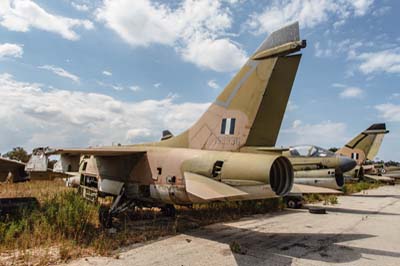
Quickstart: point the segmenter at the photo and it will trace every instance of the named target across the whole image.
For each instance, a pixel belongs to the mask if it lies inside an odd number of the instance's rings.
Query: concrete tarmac
[[[257,215],[234,222],[215,224],[175,236],[163,238],[155,241],[126,248],[119,254],[119,258],[95,257],[84,258],[72,262],[68,265],[107,265],[111,266],[128,265],[228,265],[375,265],[400,265],[400,185],[395,186],[387,186],[350,196],[339,196],[337,205],[327,207],[327,214],[310,214],[307,209],[297,210],[288,210],[277,214]]]

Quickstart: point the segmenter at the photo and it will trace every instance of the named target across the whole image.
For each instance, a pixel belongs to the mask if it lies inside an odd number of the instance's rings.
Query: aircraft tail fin
[[[237,150],[244,146],[274,146],[275,144],[301,57],[301,54],[290,55],[306,47],[306,41],[300,41],[298,22],[296,22],[270,34],[229,83],[209,108],[191,128],[180,135],[163,141],[157,145],[202,149],[231,151]]]
[[[336,152],[338,154],[350,157],[355,160],[356,160],[358,164],[362,164],[366,160],[371,160],[377,155],[385,134],[390,133],[386,128],[386,123],[379,123],[372,125],[354,138],[343,147]]]

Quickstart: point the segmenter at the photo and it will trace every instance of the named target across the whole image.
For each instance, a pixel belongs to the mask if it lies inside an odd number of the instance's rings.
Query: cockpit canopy
[[[330,151],[320,147],[312,145],[302,145],[298,146],[294,146],[289,148],[290,155],[294,157],[335,157],[334,153]]]

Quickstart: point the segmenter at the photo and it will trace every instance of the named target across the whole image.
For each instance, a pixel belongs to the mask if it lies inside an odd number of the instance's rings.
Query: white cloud
[[[156,83],[152,85],[156,88],[158,88],[163,84],[160,83]]]
[[[75,82],[79,82],[79,77],[67,71],[62,68],[50,65],[42,65],[44,66],[40,66],[37,68],[48,70],[61,77],[67,78],[72,80]]]
[[[132,46],[147,46],[151,44],[162,44],[174,47],[184,60],[193,63],[202,68],[206,68],[218,71],[231,71],[238,68],[245,61],[246,53],[240,47],[224,36],[233,23],[228,7],[222,7],[221,1],[211,0],[203,0],[197,1],[185,0],[173,8],[165,4],[161,4],[147,0],[138,0],[134,1],[124,0],[104,0],[103,4],[96,12],[98,20],[104,22],[109,28],[113,30],[126,42]]]
[[[42,30],[58,34],[64,38],[70,40],[75,40],[79,39],[79,35],[75,31],[75,29],[80,27],[88,30],[93,28],[93,24],[88,20],[75,19],[52,14],[48,12],[31,0],[2,0],[0,3],[0,25],[7,28],[9,30],[22,32],[26,32],[33,28]]]
[[[333,52],[331,48],[322,49],[321,46],[320,42],[317,41],[314,46],[315,50],[315,56],[318,57],[328,57],[332,56]]]
[[[17,81],[10,74],[0,74],[0,98],[3,102],[0,106],[0,134],[2,138],[0,145],[0,150],[9,149],[17,144],[29,149],[39,146],[47,145],[60,147],[65,146],[69,147],[117,143],[127,143],[159,140],[163,129],[167,129],[176,134],[185,130],[202,114],[210,103],[176,103],[173,96],[158,100],[146,100],[138,102],[124,102],[103,94],[55,89],[43,90],[41,85]]]
[[[88,5],[84,4],[79,4],[75,2],[71,2],[71,4],[76,10],[81,11],[88,11],[89,9]]]
[[[117,91],[121,91],[124,90],[124,87],[119,85],[110,84],[99,81],[97,81],[97,84],[103,87],[111,88],[112,89]]]
[[[376,104],[375,109],[379,111],[381,117],[383,118],[387,121],[400,122],[400,105],[398,105],[390,103],[387,103],[383,104],[377,105]]]
[[[212,39],[201,39],[189,42],[187,47],[182,49],[182,55],[184,60],[193,63],[198,66],[202,68],[208,68],[220,72],[228,72],[233,71],[239,68],[243,65],[247,58],[246,54],[243,50],[239,48],[228,39],[227,38],[214,40]]]
[[[328,39],[323,46],[321,42],[316,42],[314,46],[315,48],[315,57],[321,57],[325,58],[334,57],[338,56],[342,54],[347,54],[347,59],[353,59],[356,53],[357,54],[356,50],[361,47],[370,47],[374,46],[374,43],[370,41],[357,40],[351,39],[345,39],[339,42],[331,41],[333,40]]]
[[[392,93],[392,95],[388,98],[392,99],[396,98],[400,98],[400,93]]]
[[[352,0],[348,2],[353,5],[354,9],[354,12],[356,16],[362,16],[366,14],[369,9],[372,5],[374,1],[375,0]]]
[[[4,44],[0,44],[0,59],[3,58],[8,57],[21,58],[23,53],[23,46],[19,44],[3,43]]]
[[[104,75],[108,76],[112,76],[112,72],[105,70],[101,73]]]
[[[323,122],[315,124],[308,124],[304,123],[300,120],[295,120],[290,128],[282,129],[280,138],[284,140],[283,146],[290,146],[304,144],[312,144],[321,146],[327,148],[337,145],[342,146],[348,139],[347,135],[346,137],[347,128],[345,124],[340,122],[323,121]]]
[[[332,18],[336,19],[341,25],[350,16],[360,16],[365,15],[372,5],[374,0],[342,0],[338,1],[320,0],[284,0],[282,1],[274,1],[270,4],[261,12],[252,14],[250,19],[247,23],[248,25],[256,34],[269,33],[291,22],[299,21],[301,27],[306,28],[312,28]]]
[[[394,49],[390,49],[377,52],[362,53],[358,55],[355,54],[352,59],[357,60],[362,62],[359,65],[359,70],[364,74],[379,73],[383,72],[390,73],[400,73],[400,51],[399,47]]]
[[[129,88],[131,91],[136,92],[141,90],[141,87],[136,85],[132,86],[129,87]]]
[[[139,128],[141,129],[136,128],[135,129],[131,129],[127,131],[126,135],[126,139],[135,139],[139,137],[143,138],[144,137],[146,138],[151,137],[151,130],[146,128]]]
[[[297,128],[301,126],[302,122],[301,120],[297,120],[293,121],[292,127],[293,129]]]
[[[112,1],[110,0],[105,0],[102,5],[97,11],[97,18],[102,21],[104,21],[107,26],[117,32],[122,39],[133,46],[146,46],[152,43],[173,44],[176,39],[181,26],[178,21],[175,21],[170,17],[173,16],[172,12],[167,6],[159,4],[154,4],[148,0],[137,0],[139,1],[121,0]]]
[[[371,13],[375,16],[382,16],[388,13],[392,8],[389,6],[384,6],[380,8],[373,11],[375,12]]]
[[[287,106],[287,111],[292,111],[298,109],[298,107],[295,103],[290,100],[289,99]]]
[[[349,87],[347,85],[340,83],[333,83],[332,86],[335,87],[340,88],[344,88]]]
[[[359,98],[363,96],[364,92],[363,90],[357,87],[348,87],[344,89],[343,90],[339,95],[342,98]]]
[[[216,82],[215,80],[209,80],[207,84],[209,87],[215,89],[219,89],[220,87]]]

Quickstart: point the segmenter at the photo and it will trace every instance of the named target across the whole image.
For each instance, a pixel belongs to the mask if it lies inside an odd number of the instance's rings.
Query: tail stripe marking
[[[226,108],[228,107],[233,99],[236,95],[243,83],[246,82],[250,75],[253,73],[257,66],[259,62],[257,61],[255,61],[249,60],[246,64],[251,66],[251,68],[243,77],[237,84],[232,92],[229,96],[225,103],[216,99],[215,104],[220,106]]]

